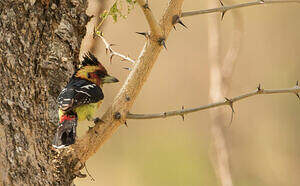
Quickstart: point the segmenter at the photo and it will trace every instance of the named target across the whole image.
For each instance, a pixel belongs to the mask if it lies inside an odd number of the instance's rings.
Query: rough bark
[[[1,172],[0,177],[0,185],[70,185],[75,176],[70,168],[71,164],[67,161],[54,162],[53,159],[57,153],[51,149],[51,143],[57,121],[57,116],[56,97],[73,71],[73,66],[77,63],[81,41],[85,33],[85,25],[90,19],[85,13],[87,5],[86,0],[21,0],[17,1],[13,0],[8,0],[4,1],[0,1],[0,73],[1,77],[0,92],[0,168]]]

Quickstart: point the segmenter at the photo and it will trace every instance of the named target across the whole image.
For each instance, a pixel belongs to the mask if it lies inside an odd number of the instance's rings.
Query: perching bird
[[[77,122],[78,121],[88,120],[91,121],[97,108],[99,108],[101,101],[104,97],[101,87],[102,87],[104,83],[114,83],[119,81],[115,77],[108,75],[106,70],[93,54],[89,53],[83,57],[82,66],[78,69],[75,72],[64,89],[61,92],[58,97],[59,117],[59,125],[53,141],[53,147],[57,148],[61,148],[75,143]]]

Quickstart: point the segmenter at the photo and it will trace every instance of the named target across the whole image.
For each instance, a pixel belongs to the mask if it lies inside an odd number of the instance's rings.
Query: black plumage
[[[100,62],[98,60],[92,53],[89,52],[87,53],[83,56],[82,66],[99,66],[99,64],[102,66]]]
[[[61,92],[58,97],[58,104],[60,109],[64,111],[67,111],[72,110],[77,107],[85,104],[94,103],[98,102],[104,98],[104,95],[101,88],[99,86],[92,82],[88,80],[74,77],[75,78],[71,78],[70,82],[67,85]]]

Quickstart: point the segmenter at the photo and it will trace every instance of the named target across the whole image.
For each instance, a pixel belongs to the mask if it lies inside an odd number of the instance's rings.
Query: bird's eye
[[[91,78],[91,76],[89,72],[87,75],[88,78]]]
[[[98,77],[102,78],[102,77],[106,76],[100,71],[95,72],[97,73]]]

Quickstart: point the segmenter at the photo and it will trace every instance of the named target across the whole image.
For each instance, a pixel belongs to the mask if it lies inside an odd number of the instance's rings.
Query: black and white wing
[[[65,111],[71,110],[77,107],[82,105],[91,103],[95,103],[103,99],[104,97],[102,90],[100,87],[90,81],[83,79],[75,78],[77,79],[72,79],[67,85],[61,92],[58,97],[58,102],[59,108]]]

